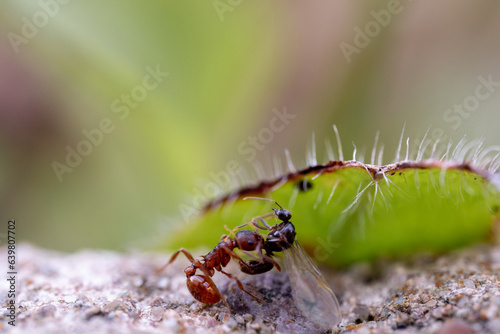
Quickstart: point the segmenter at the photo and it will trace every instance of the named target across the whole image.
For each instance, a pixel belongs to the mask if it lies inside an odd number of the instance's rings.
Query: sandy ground
[[[190,263],[182,257],[159,276],[154,271],[168,260],[168,254],[147,254],[141,253],[123,254],[105,251],[83,251],[73,254],[55,253],[24,244],[18,246],[16,297],[17,310],[15,327],[8,324],[7,295],[8,285],[2,282],[0,293],[0,333],[249,333],[437,333],[441,334],[462,333],[500,333],[500,246],[479,246],[440,256],[419,255],[405,262],[380,261],[372,265],[359,264],[342,271],[322,270],[339,300],[343,317],[339,326],[330,331],[316,327],[295,308],[287,275],[274,270],[265,274],[253,276],[239,275],[245,286],[267,303],[261,304],[242,292],[233,281],[220,274],[214,275],[220,290],[226,296],[232,310],[228,321],[222,321],[227,311],[222,303],[209,306],[197,302],[187,291],[183,269]],[[229,267],[228,272],[237,273],[237,268]],[[2,246],[2,254],[6,254],[6,249]]]

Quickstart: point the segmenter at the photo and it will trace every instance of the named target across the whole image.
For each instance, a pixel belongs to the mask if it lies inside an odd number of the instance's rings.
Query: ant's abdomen
[[[220,301],[221,297],[220,293],[214,283],[205,276],[201,275],[195,275],[187,278],[187,285],[188,289],[193,297],[199,301],[206,304],[214,304]]]

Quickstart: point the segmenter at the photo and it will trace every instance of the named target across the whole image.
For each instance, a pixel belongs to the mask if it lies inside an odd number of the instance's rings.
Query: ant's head
[[[279,209],[274,208],[272,209],[275,213],[277,218],[282,221],[285,222],[289,221],[290,220],[292,216],[290,211],[287,210],[280,207]]]
[[[253,251],[255,250],[263,244],[263,239],[261,235],[254,231],[248,230],[241,230],[236,233],[235,238],[236,243],[238,248],[245,251]]]

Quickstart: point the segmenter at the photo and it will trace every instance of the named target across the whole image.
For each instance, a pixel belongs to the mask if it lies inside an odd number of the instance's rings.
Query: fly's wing
[[[296,305],[305,316],[315,323],[322,327],[332,329],[340,322],[341,318],[340,308],[337,299],[313,261],[304,251],[296,241],[291,247],[284,251],[283,259],[285,267],[290,279],[293,295]]]

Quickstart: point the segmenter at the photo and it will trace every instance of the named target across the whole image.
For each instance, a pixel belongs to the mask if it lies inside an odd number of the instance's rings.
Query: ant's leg
[[[255,255],[248,251],[242,250],[240,250],[241,252],[255,260],[256,260],[262,263],[268,262],[273,264],[277,269],[277,270],[281,272],[281,267],[278,262],[268,255],[264,255],[262,252],[261,248],[258,248],[254,251],[256,252],[258,256]],[[239,257],[238,256],[234,258],[239,262],[246,267],[248,267],[248,264]]]
[[[229,235],[223,235],[221,241],[223,238],[226,242],[228,239],[232,239],[229,237],[231,236],[234,238],[236,238],[236,236],[235,232],[244,227],[248,225],[250,225],[256,231],[254,232],[258,232],[257,227],[251,222],[245,222],[247,223],[237,226],[231,230],[227,225],[224,225],[224,227],[229,233]]]
[[[231,237],[235,238],[235,236],[234,232],[236,229],[236,228],[232,230],[227,227],[229,226],[225,225],[224,224],[224,228],[229,232],[229,235],[223,235],[221,238],[221,240],[227,241],[231,239]]]
[[[277,270],[281,272],[281,267],[278,263],[278,262],[274,260],[271,256],[267,255],[264,255],[262,252],[262,245],[259,245],[255,250],[255,251],[259,256],[258,260],[263,264],[266,262],[272,263],[277,269]],[[244,251],[243,251],[246,255],[248,253]],[[253,258],[256,258],[254,255]]]
[[[224,227],[228,230],[233,237],[235,236],[235,232],[244,227],[250,225],[257,233],[257,228],[253,223],[252,221],[248,222],[247,222],[241,225],[237,226],[231,230],[225,225]]]
[[[245,223],[234,228],[233,231],[235,231],[244,227],[248,225],[250,225],[256,228],[264,230],[271,230],[271,226],[262,218],[266,218],[275,215],[275,213],[274,212],[265,215],[252,218],[251,221]],[[259,221],[264,225],[259,225],[258,221]]]
[[[239,262],[242,265],[251,269],[245,261],[237,254],[232,250],[227,247],[220,247],[235,260]],[[252,254],[247,254],[249,255],[257,260],[259,259]],[[245,252],[244,250],[243,252]]]
[[[255,252],[256,252],[258,256],[257,256],[250,252],[249,251],[241,250],[241,252],[255,260],[256,260],[264,264],[265,262],[272,263],[281,273],[281,267],[278,263],[278,262],[268,255],[264,255],[262,252],[262,244],[261,244],[256,247]],[[247,268],[247,270],[251,271],[253,269],[248,265],[249,264],[245,261],[231,249],[227,247],[222,247],[231,257],[240,263],[240,267],[243,266]]]
[[[181,248],[173,254],[169,261],[164,265],[155,271],[157,275],[161,273],[166,267],[172,263],[181,252],[187,257],[189,261],[194,262],[195,260],[193,256],[187,250],[183,248]]]
[[[255,255],[247,251],[241,250],[241,252],[242,252],[255,260],[256,260],[262,263],[269,262],[273,264],[277,269],[277,270],[281,272],[281,268],[278,262],[276,261],[271,257],[267,255],[262,254],[261,252],[256,250],[259,256],[255,256]],[[247,263],[245,262],[244,262],[245,264]]]
[[[249,251],[241,250],[240,250],[241,252],[255,260],[260,260],[261,258],[256,256],[250,252]]]
[[[263,219],[265,218],[274,216],[275,214],[276,213],[272,212],[266,215],[255,217],[252,219],[252,223],[253,222],[257,220],[260,220],[263,225],[264,223],[265,228],[261,227],[259,228],[262,230],[269,230],[271,229],[271,225],[270,225]]]
[[[277,270],[281,272],[281,268],[277,261],[276,261],[271,257],[267,255],[261,254],[263,259],[265,259],[265,261],[272,263],[276,268]]]
[[[267,231],[271,229],[271,226],[262,218],[267,216],[272,215],[270,214],[266,215],[252,218],[252,220],[241,225],[237,226],[231,230],[225,225],[224,228],[229,231],[230,235],[234,238],[235,236],[235,232],[242,228],[246,226],[251,226],[257,234],[259,229]],[[229,237],[230,236],[225,236],[226,241]],[[263,225],[259,224],[258,220],[261,220],[260,221]]]
[[[275,216],[275,212],[260,216],[259,216],[252,218],[251,223],[263,230],[270,230],[271,228],[271,226],[263,219],[265,218],[273,216]],[[255,222],[257,221],[259,221],[264,225],[257,225],[259,224]]]
[[[228,273],[222,270],[219,271],[224,274],[228,277],[235,280],[236,281],[239,288],[258,301],[264,304],[265,304],[265,301],[257,297],[250,292],[246,290],[240,280],[231,274]]]
[[[235,234],[236,231],[248,225],[252,226],[255,230],[257,233],[257,228],[254,226],[252,222],[247,222],[247,223],[240,225],[231,230],[227,225],[224,225],[224,227],[229,233],[229,235],[223,235],[221,239],[221,240],[228,241],[228,239],[231,239],[231,235],[234,239],[236,237]]]
[[[275,214],[273,213],[267,215],[256,217],[254,217],[251,222],[252,222],[252,224],[260,229],[265,230],[270,230],[271,228],[271,227],[263,218],[273,215]],[[256,223],[257,220],[261,222],[264,225],[258,225],[260,224]]]
[[[271,263],[281,272],[281,268],[279,264],[273,259],[270,256],[260,253],[260,258],[256,256],[249,252],[245,251],[242,250],[242,252],[258,261],[262,263],[268,262]],[[247,272],[246,273],[254,272],[254,269],[245,261],[233,251],[227,247],[223,247],[224,250],[234,259],[239,263],[241,269],[242,266],[246,268]]]

